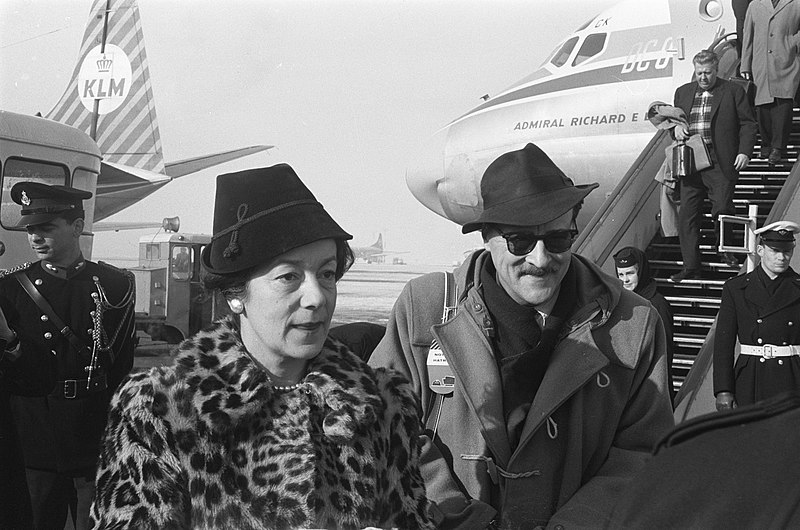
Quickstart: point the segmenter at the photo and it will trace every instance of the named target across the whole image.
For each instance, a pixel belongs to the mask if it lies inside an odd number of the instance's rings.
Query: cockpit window
[[[556,52],[550,62],[555,66],[559,67],[566,63],[570,55],[578,40],[578,37],[572,37],[564,43],[560,49]]]
[[[574,66],[581,64],[590,58],[598,54],[602,51],[606,38],[606,33],[600,33],[598,34],[592,34],[586,37],[575,58],[572,64]]]

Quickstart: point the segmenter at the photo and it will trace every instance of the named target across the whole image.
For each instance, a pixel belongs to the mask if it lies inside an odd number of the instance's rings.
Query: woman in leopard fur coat
[[[96,480],[97,491],[91,514],[94,528],[188,528],[275,529],[306,528],[352,529],[370,527],[418,529],[433,528],[418,463],[419,404],[407,381],[393,371],[370,368],[342,344],[327,337],[336,297],[336,283],[354,259],[346,241],[351,237],[334,222],[287,164],[218,176],[213,238],[202,254],[206,286],[220,290],[234,314],[179,345],[175,365],[131,376],[119,389],[112,402]]]

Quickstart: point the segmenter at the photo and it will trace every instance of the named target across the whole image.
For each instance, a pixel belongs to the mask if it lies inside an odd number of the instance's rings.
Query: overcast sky
[[[481,243],[478,235],[462,236],[458,226],[430,212],[416,201],[405,185],[405,172],[420,147],[435,131],[479,103],[483,94],[495,94],[535,70],[560,40],[615,0],[382,1],[378,0],[273,1],[269,0],[138,0],[165,160],[171,161],[247,145],[273,144],[275,149],[177,180],[108,221],[160,221],[162,217],[180,215],[184,232],[211,232],[216,174],[288,162],[338,222],[355,237],[355,245],[370,245],[381,231],[389,249],[411,252],[407,260],[448,264],[459,258],[462,252]],[[23,113],[48,112],[61,96],[74,67],[92,1],[88,0],[0,0],[0,109]],[[96,234],[94,257],[137,256],[137,238],[152,231]]]

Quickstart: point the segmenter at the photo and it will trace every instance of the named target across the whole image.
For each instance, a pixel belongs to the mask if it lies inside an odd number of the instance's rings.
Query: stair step
[[[673,315],[673,322],[676,323],[680,322],[682,323],[686,323],[701,324],[705,326],[710,326],[714,323],[714,318],[710,317],[689,316],[685,315]]]

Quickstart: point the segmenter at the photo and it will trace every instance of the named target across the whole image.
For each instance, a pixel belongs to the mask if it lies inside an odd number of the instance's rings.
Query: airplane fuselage
[[[480,182],[486,167],[500,155],[533,142],[543,149],[576,184],[598,182],[601,187],[588,197],[582,216],[585,220],[599,207],[657,131],[646,118],[647,107],[655,100],[671,103],[675,88],[691,79],[691,57],[702,47],[711,45],[720,24],[725,23],[733,29],[732,14],[716,1],[662,0],[655,1],[625,0],[599,15],[562,41],[539,69],[511,87],[474,108],[436,133],[419,158],[421,162],[407,172],[407,184],[417,199],[434,212],[460,224],[476,218],[481,211]],[[710,14],[695,11],[702,8],[708,11],[710,2],[720,8]]]

